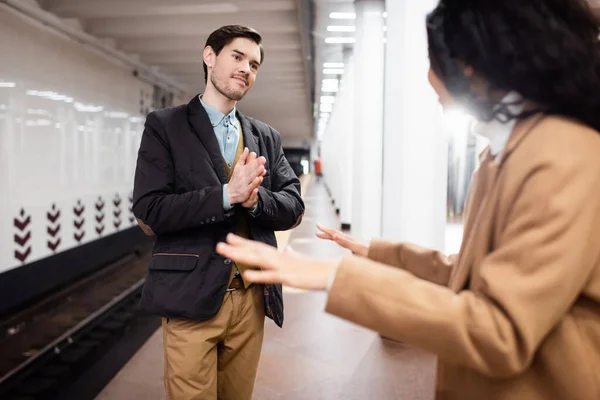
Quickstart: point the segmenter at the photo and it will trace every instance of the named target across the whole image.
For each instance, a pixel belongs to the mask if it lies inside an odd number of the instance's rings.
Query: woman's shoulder
[[[514,151],[513,158],[524,164],[535,165],[553,163],[572,167],[576,165],[592,165],[600,166],[600,132],[592,127],[574,119],[558,115],[548,115],[542,117],[531,129]]]

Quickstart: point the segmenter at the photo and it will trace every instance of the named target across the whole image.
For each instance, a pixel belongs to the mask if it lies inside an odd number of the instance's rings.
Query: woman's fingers
[[[332,236],[336,234],[337,233],[334,229],[328,228],[325,227],[319,224],[316,224],[317,228],[325,233],[330,235]]]
[[[273,270],[262,271],[254,270],[249,270],[244,272],[243,276],[244,280],[249,282],[256,283],[262,283],[266,284],[277,283],[283,283],[280,276],[279,271]]]
[[[216,249],[217,253],[227,258],[253,266],[268,269],[273,269],[273,264],[278,264],[274,262],[280,254],[277,249],[262,243],[249,240],[230,233],[227,237],[227,243],[218,243]]]
[[[250,240],[245,239],[240,236],[233,234],[229,233],[231,234],[228,234],[226,239],[227,243],[234,245],[240,245],[249,244]]]
[[[331,240],[332,240],[332,236],[326,233],[318,232],[317,231],[316,236],[322,239]]]

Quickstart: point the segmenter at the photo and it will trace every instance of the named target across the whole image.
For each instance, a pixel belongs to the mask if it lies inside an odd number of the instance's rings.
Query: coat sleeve
[[[164,129],[158,117],[153,111],[147,118],[139,150],[134,180],[133,199],[133,212],[138,220],[143,231],[148,235],[170,233],[175,231],[223,222],[229,218],[223,209],[223,202],[222,186],[218,185],[180,194],[174,192],[174,186],[176,175],[173,158]]]
[[[251,215],[257,223],[266,228],[275,231],[283,231],[291,229],[299,225],[304,214],[305,208],[301,195],[301,190],[300,181],[291,167],[284,154],[281,144],[279,133],[275,132],[270,128],[274,141],[274,155],[270,173],[271,181],[271,188],[270,190],[262,186],[259,189],[259,208],[256,213]]]
[[[448,285],[454,266],[458,258],[457,254],[447,255],[439,251],[422,247],[417,245],[405,242],[393,242],[381,239],[373,239],[369,247],[368,258],[374,261],[393,266],[403,269],[422,279],[444,286]],[[477,172],[475,172],[471,181],[463,214],[466,223],[468,221],[474,198],[474,189],[477,184]]]
[[[424,248],[413,244],[401,242],[392,242],[380,239],[373,239],[369,247],[368,258],[374,261],[393,266],[403,269],[422,279],[441,285],[447,285],[449,281],[453,266],[457,256],[453,255],[447,256],[440,251]]]
[[[327,312],[380,332],[384,335],[433,352],[447,362],[464,366],[491,377],[506,378],[518,375],[529,367],[540,344],[552,329],[559,324],[584,289],[598,262],[600,250],[595,239],[600,237],[600,164],[597,160],[598,146],[583,147],[571,145],[567,139],[552,157],[544,157],[526,168],[520,191],[514,202],[499,241],[478,267],[482,281],[471,289],[456,293],[447,288],[418,278],[406,271],[363,258],[348,256],[342,261],[328,296]]]

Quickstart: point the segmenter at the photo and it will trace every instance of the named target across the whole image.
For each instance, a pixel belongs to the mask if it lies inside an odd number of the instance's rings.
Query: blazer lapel
[[[188,105],[187,112],[189,122],[199,139],[208,152],[213,168],[216,171],[220,181],[223,185],[228,182],[227,173],[215,133],[209,118],[204,108],[200,102],[199,97],[195,96]]]
[[[520,121],[514,128],[499,161],[494,159],[488,147],[482,154],[481,163],[475,184],[472,202],[472,206],[465,225],[464,236],[457,265],[450,278],[449,287],[456,292],[462,290],[468,282],[472,269],[478,267],[474,264],[481,261],[489,250],[488,239],[492,236],[493,210],[495,203],[490,199],[494,197],[492,193],[502,167],[507,158],[523,140],[526,136],[543,118],[541,113],[527,119]]]
[[[481,163],[477,176],[477,180],[472,199],[473,205],[470,210],[468,218],[465,225],[464,238],[462,243],[459,257],[456,268],[452,271],[449,286],[453,291],[457,292],[463,289],[469,278],[474,263],[478,256],[477,252],[488,249],[482,249],[478,239],[488,234],[488,225],[491,223],[489,207],[493,206],[490,202],[491,193],[497,177],[498,165],[493,159],[492,155],[488,148]]]
[[[254,133],[253,127],[249,120],[238,110],[237,113],[237,117],[240,122],[242,128],[242,132],[244,140],[245,147],[247,147],[250,153],[255,152],[258,156],[262,156],[259,154],[259,150],[258,141]]]

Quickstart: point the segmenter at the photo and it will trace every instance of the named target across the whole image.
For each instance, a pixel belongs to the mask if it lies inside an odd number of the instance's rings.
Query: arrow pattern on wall
[[[133,196],[131,193],[128,199],[129,201],[129,217],[128,217],[130,224],[134,224],[135,220],[135,218],[132,210],[133,202]]]
[[[48,248],[54,252],[56,252],[56,249],[60,246],[61,239],[58,235],[60,231],[61,225],[58,221],[60,217],[60,210],[56,208],[56,204],[52,204],[51,210],[47,212],[47,217],[48,221],[47,232],[49,236],[47,243]]]
[[[14,253],[15,258],[21,262],[24,263],[30,255],[32,250],[32,246],[28,244],[31,239],[31,230],[27,230],[31,222],[31,215],[26,215],[25,210],[21,208],[19,215],[14,218],[13,224],[16,229],[14,239],[16,246]]]
[[[113,224],[116,229],[120,228],[121,222],[121,217],[120,219],[121,212],[121,208],[120,208],[122,200],[118,193],[114,196],[113,202],[114,208],[113,213],[114,221],[113,219]]]
[[[85,210],[85,206],[82,203],[79,198],[76,205],[73,209],[74,215],[74,222],[73,220],[74,228],[74,239],[80,244],[85,234],[85,230],[81,228],[83,228],[85,222],[85,218],[83,214]]]
[[[97,224],[96,225],[96,231],[99,236],[101,235],[104,230],[104,226],[103,222],[104,218],[104,214],[103,210],[105,205],[104,201],[100,195],[98,199],[95,204],[96,211],[96,216],[95,216]]]

